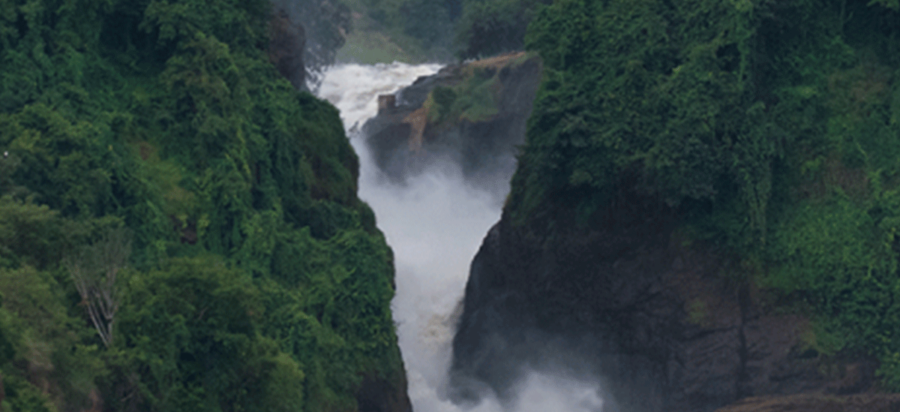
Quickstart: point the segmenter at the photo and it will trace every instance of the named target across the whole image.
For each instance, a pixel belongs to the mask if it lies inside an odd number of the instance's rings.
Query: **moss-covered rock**
[[[380,110],[378,116],[369,121],[362,127],[378,167],[394,180],[403,180],[407,175],[419,173],[428,165],[442,159],[458,164],[466,178],[474,184],[486,186],[498,181],[506,182],[514,171],[516,147],[524,141],[526,122],[531,112],[531,104],[541,76],[541,63],[539,57],[524,53],[514,53],[459,65],[448,66],[435,75],[418,79],[413,85],[402,90]]]

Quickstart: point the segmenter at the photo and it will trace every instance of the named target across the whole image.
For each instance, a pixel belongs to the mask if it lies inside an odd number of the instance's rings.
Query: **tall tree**
[[[82,248],[77,252],[64,258],[63,263],[72,278],[92,323],[105,346],[110,347],[112,343],[115,316],[119,309],[119,286],[117,282],[119,272],[126,267],[131,251],[131,232],[125,228],[117,228],[108,230],[98,242]]]

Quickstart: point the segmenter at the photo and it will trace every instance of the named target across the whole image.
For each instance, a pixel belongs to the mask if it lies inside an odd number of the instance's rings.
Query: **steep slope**
[[[876,365],[869,358],[852,356],[822,361],[808,340],[814,330],[807,317],[771,310],[760,292],[731,277],[741,269],[740,263],[723,257],[721,250],[692,243],[676,230],[677,222],[670,213],[644,208],[641,204],[622,202],[621,208],[605,210],[610,219],[584,230],[569,219],[555,219],[551,231],[534,225],[519,227],[510,224],[507,214],[489,233],[474,260],[466,288],[464,310],[454,342],[453,376],[457,385],[456,399],[464,401],[479,397],[484,383],[503,397],[513,396],[518,380],[531,370],[548,373],[565,371],[605,382],[607,411],[709,411],[749,395],[789,394],[810,391],[853,393],[870,389]],[[562,208],[553,211],[558,216],[574,215],[577,210]]]
[[[883,0],[866,3],[821,0],[720,2],[614,1],[560,0],[540,11],[529,28],[526,45],[543,58],[544,74],[501,222],[491,230],[473,263],[460,324],[454,343],[454,376],[459,400],[477,399],[484,385],[507,397],[524,370],[560,368],[603,379],[613,411],[711,411],[744,397],[822,391],[839,394],[899,388],[897,323],[897,185],[900,132],[897,125],[897,4]]]
[[[292,54],[306,32],[265,1],[6,1],[0,2],[0,228],[0,360],[2,409],[15,411],[140,410],[409,411],[405,379],[389,306],[394,292],[392,256],[368,206],[356,197],[358,161],[346,137],[336,109],[306,93],[299,92],[276,70],[270,59],[296,84],[304,78],[289,76],[304,68]]]

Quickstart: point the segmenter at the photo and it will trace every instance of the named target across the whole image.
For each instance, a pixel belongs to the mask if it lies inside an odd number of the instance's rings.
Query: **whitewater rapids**
[[[377,113],[377,95],[395,93],[419,77],[436,73],[441,66],[431,64],[413,65],[396,63],[373,65],[348,64],[335,66],[325,72],[318,94],[338,108],[352,145],[360,157],[359,196],[374,209],[378,226],[384,233],[395,257],[397,292],[391,304],[409,384],[409,397],[416,412],[449,412],[467,410],[446,400],[445,392],[451,355],[451,345],[455,324],[455,313],[463,296],[470,263],[489,228],[500,219],[501,206],[495,199],[505,197],[506,193],[489,193],[466,185],[458,168],[440,167],[409,180],[407,185],[397,186],[380,177],[359,131],[363,123]],[[482,412],[514,411],[521,412],[571,411],[575,412],[602,411],[603,404],[597,385],[561,377],[533,374],[523,382],[517,401],[502,404],[495,399],[485,399],[471,411]]]

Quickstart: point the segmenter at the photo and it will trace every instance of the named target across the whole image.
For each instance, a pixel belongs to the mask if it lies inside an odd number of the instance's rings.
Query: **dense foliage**
[[[298,411],[354,410],[354,393],[367,375],[401,383],[403,373],[389,308],[392,291],[392,257],[368,207],[356,197],[358,162],[345,136],[335,108],[294,88],[276,72],[266,57],[268,0],[134,0],[0,0],[0,153],[0,211],[0,371],[5,392],[3,411],[73,411],[101,405],[106,410],[221,410]],[[89,303],[74,286],[78,280],[89,279],[114,300],[110,342],[101,339],[84,310]],[[114,233],[129,233],[130,251],[108,247]],[[114,278],[114,288],[103,289],[103,281]],[[105,249],[119,254],[106,258]]]
[[[346,0],[347,4],[358,14],[356,24],[360,28],[355,34],[382,38],[400,50],[391,51],[383,50],[390,55],[396,53],[395,57],[417,61],[448,61],[452,56],[451,49],[453,36],[454,24],[461,12],[462,0]],[[368,39],[364,44],[368,47],[382,48],[388,46],[377,42],[369,43],[374,39]],[[349,43],[354,43],[352,37]]]
[[[352,61],[365,61],[390,62],[396,60],[419,62],[451,61],[489,57],[504,53],[524,50],[526,29],[540,4],[550,4],[551,0],[344,0],[355,13],[354,30],[348,41],[348,48],[341,52]]]
[[[489,57],[503,53],[524,50],[524,40],[527,27],[539,5],[552,3],[549,0],[346,0],[352,9],[364,16],[360,29],[370,36],[387,36],[402,49],[401,56],[418,61],[451,61],[455,58],[466,59]],[[377,43],[370,46],[378,48]]]
[[[812,346],[820,352],[869,354],[882,360],[880,372],[885,386],[900,390],[900,277],[898,272],[900,209],[900,17],[897,1],[795,0],[681,1],[649,0],[559,0],[539,12],[529,28],[526,47],[541,53],[546,69],[506,211],[517,222],[552,222],[554,207],[571,204],[583,224],[624,196],[637,196],[676,212],[696,239],[715,244],[741,261],[751,280],[818,320]]]
[[[463,58],[474,58],[485,57],[507,52],[524,50],[526,30],[538,7],[544,4],[551,4],[551,0],[464,0],[461,17],[457,25],[456,44],[459,56]]]

